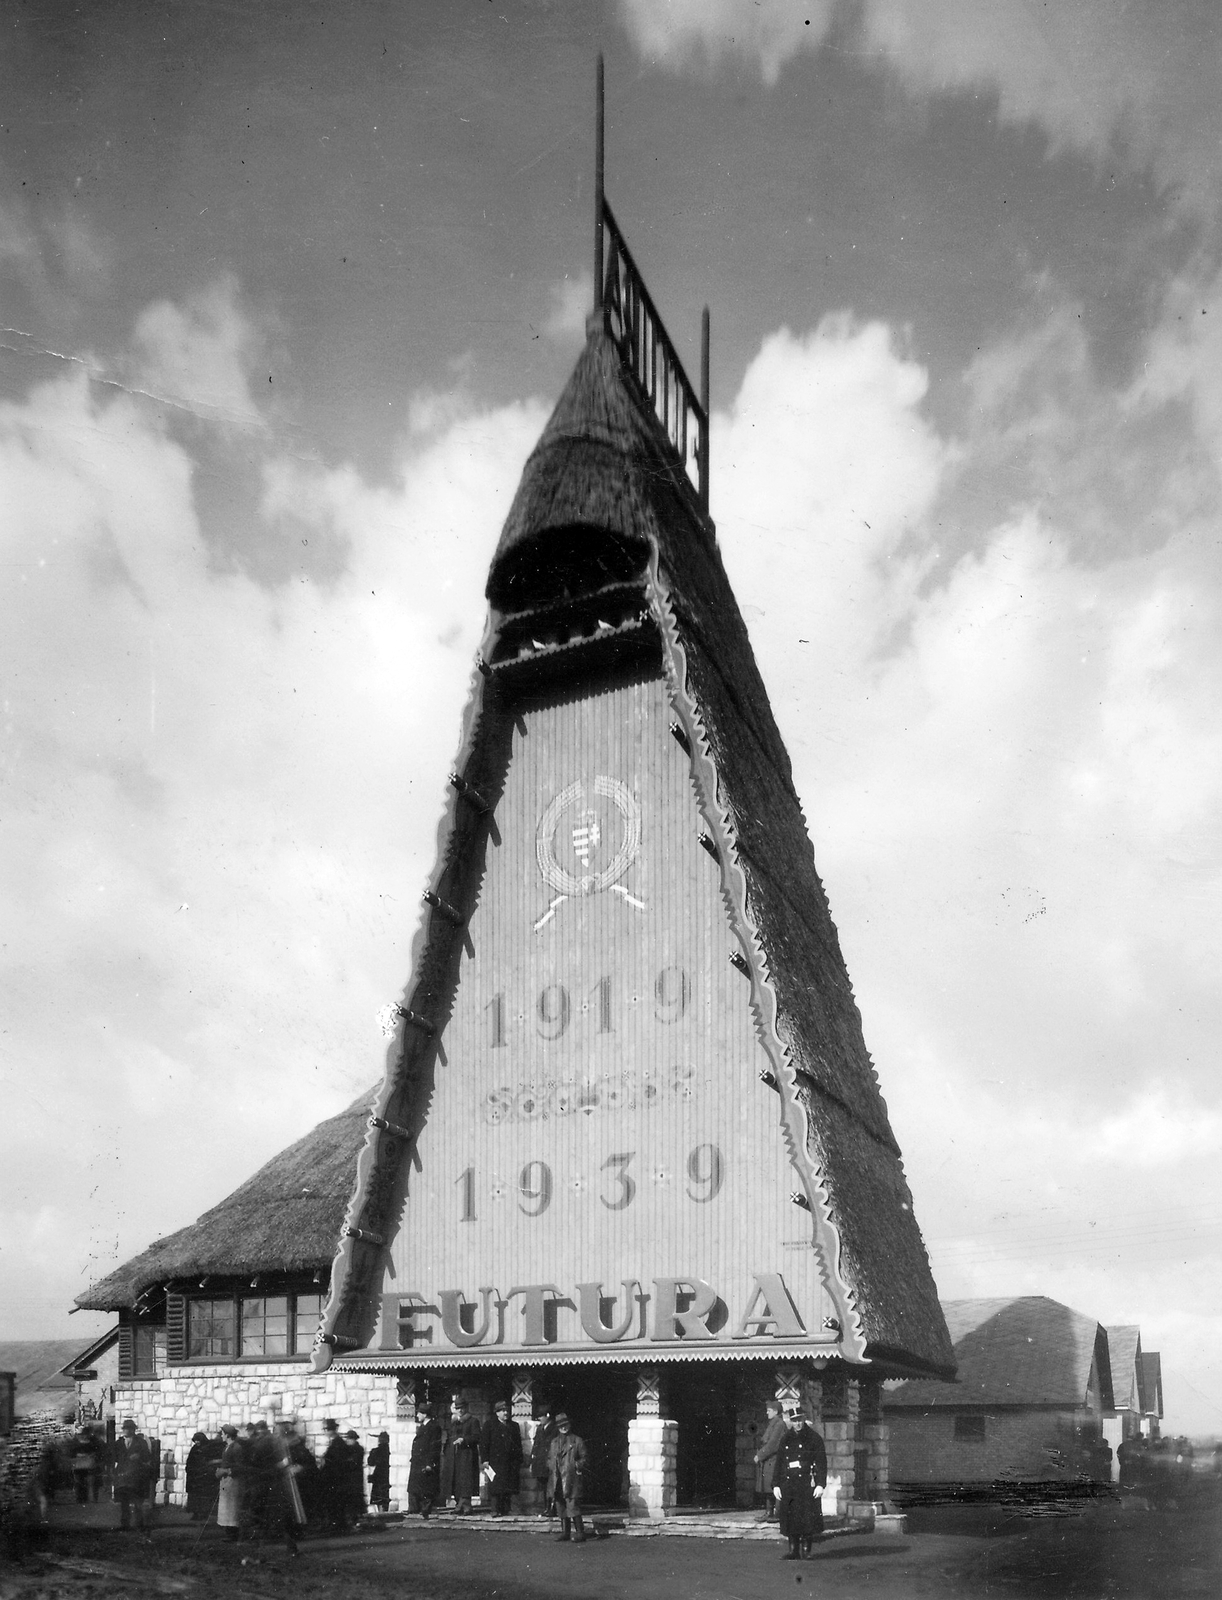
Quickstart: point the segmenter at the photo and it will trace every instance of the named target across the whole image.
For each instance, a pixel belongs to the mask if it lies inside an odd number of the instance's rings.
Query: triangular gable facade
[[[317,1364],[426,1367],[763,1357],[872,1367],[874,1374],[949,1374],[954,1362],[908,1190],[776,725],[707,519],[672,442],[605,318],[594,318],[579,363],[526,469],[488,579],[491,610],[400,1016],[332,1276]]]
[[[1122,1326],[1110,1326],[1106,1329],[1111,1363],[1113,1386],[1113,1410],[1127,1410],[1139,1415],[1147,1409],[1144,1400],[1144,1378],[1139,1327],[1130,1325]]]

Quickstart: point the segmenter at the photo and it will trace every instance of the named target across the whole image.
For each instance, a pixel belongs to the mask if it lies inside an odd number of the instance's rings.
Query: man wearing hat
[[[557,1433],[554,1407],[549,1405],[543,1417],[538,1420],[532,1444],[530,1459],[530,1472],[535,1482],[540,1501],[544,1509],[539,1512],[540,1516],[551,1516],[551,1510],[547,1490],[549,1473],[548,1463],[551,1444]]]
[[[452,1495],[456,1503],[456,1515],[469,1515],[472,1510],[472,1502],[479,1491],[479,1456],[480,1424],[471,1414],[468,1402],[462,1395],[456,1395],[453,1401],[449,1432],[442,1463],[441,1498],[443,1506]]]
[[[344,1442],[349,1453],[346,1466],[345,1495],[349,1518],[354,1523],[360,1522],[366,1513],[365,1484],[364,1474],[365,1452],[356,1429],[348,1429],[344,1437]]]
[[[416,1428],[412,1440],[408,1484],[409,1510],[419,1513],[426,1521],[439,1495],[441,1458],[444,1441],[443,1429],[435,1419],[431,1407],[422,1403],[416,1407]]]
[[[320,1489],[323,1513],[329,1528],[333,1531],[343,1533],[348,1531],[350,1516],[349,1498],[347,1491],[350,1457],[347,1444],[340,1433],[338,1424],[333,1418],[325,1418],[323,1424],[326,1443],[320,1469]]]
[[[120,1529],[130,1529],[133,1506],[137,1530],[144,1531],[146,1523],[146,1501],[151,1473],[152,1459],[147,1440],[138,1431],[135,1421],[129,1418],[122,1423],[121,1434],[114,1447],[112,1478],[115,1496],[120,1505]]]
[[[827,1480],[826,1454],[823,1439],[804,1419],[800,1405],[790,1402],[784,1408],[787,1432],[776,1454],[773,1481],[773,1496],[777,1503],[780,1531],[789,1544],[781,1559],[791,1560],[809,1555],[815,1538],[823,1532],[821,1495]]]
[[[511,1497],[519,1492],[523,1453],[521,1435],[517,1424],[512,1421],[510,1401],[502,1399],[495,1402],[493,1416],[484,1423],[480,1438],[481,1473],[487,1485],[487,1491],[493,1503],[495,1516],[502,1517],[509,1514]]]
[[[584,1542],[586,1537],[582,1516],[583,1478],[587,1455],[584,1441],[573,1431],[570,1419],[566,1412],[560,1411],[556,1417],[557,1432],[549,1448],[548,1507],[556,1506],[561,1518],[560,1541]]]

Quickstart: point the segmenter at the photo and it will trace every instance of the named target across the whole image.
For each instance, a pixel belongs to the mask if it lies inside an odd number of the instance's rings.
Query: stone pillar
[[[865,1452],[865,1482],[863,1488],[863,1498],[886,1507],[889,1499],[889,1446],[887,1425],[883,1414],[881,1380],[865,1379],[859,1382],[860,1404],[860,1448]]]
[[[838,1372],[824,1374],[821,1395],[822,1429],[828,1460],[828,1483],[823,1502],[826,1515],[842,1518],[849,1516],[854,1495],[856,1434],[858,1417],[858,1396],[856,1386],[846,1374]]]
[[[641,1369],[638,1374],[637,1414],[628,1424],[629,1450],[628,1454],[629,1514],[635,1518],[662,1519],[674,1510],[677,1498],[677,1458],[678,1424],[661,1416],[660,1375],[656,1369]]]
[[[531,1454],[535,1436],[542,1420],[533,1417],[533,1383],[530,1371],[520,1371],[513,1374],[513,1386],[511,1408],[511,1419],[522,1434],[523,1460],[518,1505],[520,1511],[527,1514],[544,1512],[544,1494],[538,1490],[530,1469]]]

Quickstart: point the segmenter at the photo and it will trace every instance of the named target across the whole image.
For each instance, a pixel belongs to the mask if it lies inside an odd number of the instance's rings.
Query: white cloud
[[[550,309],[542,329],[546,336],[560,343],[570,343],[584,337],[586,321],[593,308],[593,272],[585,271],[571,276],[567,274],[561,281],[552,285],[550,293]]]
[[[392,484],[376,489],[351,468],[319,473],[278,455],[267,459],[265,515],[336,530],[349,550],[348,568],[325,590],[301,577],[273,591],[210,565],[192,498],[193,458],[136,397],[99,391],[78,375],[35,389],[25,403],[0,406],[0,490],[4,563],[19,598],[0,644],[7,749],[0,784],[9,843],[0,870],[0,945],[4,948],[6,1125],[0,1147],[8,1184],[2,1233],[15,1238],[36,1196],[55,1195],[44,1221],[54,1245],[3,1256],[1,1299],[33,1291],[65,1302],[93,1276],[214,1203],[279,1148],[378,1078],[384,1051],[376,1011],[400,992],[482,618],[482,580],[524,458],[545,420],[538,406],[462,413],[433,436],[406,444]],[[84,1214],[97,1225],[88,1245],[79,1231]]]
[[[262,337],[241,304],[236,278],[226,273],[180,305],[167,299],[153,303],[139,317],[133,334],[140,354],[135,365],[135,382],[154,396],[183,407],[206,420],[247,429],[264,427],[265,418],[251,391],[250,377],[254,361],[262,350]]]
[[[996,94],[1002,122],[1038,125],[1054,147],[1071,146],[1099,161],[1150,163],[1162,183],[1172,187],[1197,207],[1214,211],[1214,165],[1221,126],[1215,90],[1219,35],[1217,14],[1190,4],[1132,3],[1119,10],[1107,0],[1072,0],[1057,6],[1018,6],[1006,0],[868,0],[853,6],[827,1],[797,9],[785,0],[754,0],[750,7],[733,0],[621,0],[621,16],[641,55],[676,70],[733,56],[750,62],[771,86],[788,60],[823,46],[835,25],[843,28],[860,60],[877,59],[915,94],[983,92]]]
[[[715,507],[721,544],[789,750],[871,1044],[945,1294],[1045,1293],[1104,1317],[1134,1266],[1123,1237],[1092,1249],[1089,1221],[1138,1213],[1143,1192],[1222,1210],[1215,1156],[1222,1120],[1215,1061],[1222,1014],[1214,976],[1222,959],[1222,740],[1214,708],[1222,697],[1222,588],[1215,517],[1136,553],[1127,528],[1116,528],[1115,555],[1085,545],[1075,524],[1116,441],[1105,426],[1046,428],[1048,458],[1075,451],[1082,487],[1059,497],[1056,522],[1024,506],[935,563],[946,493],[976,460],[996,460],[1027,420],[1085,403],[1108,415],[1085,367],[1064,394],[1065,341],[1041,336],[984,354],[975,379],[983,401],[976,433],[958,443],[942,440],[921,415],[926,377],[882,328],[838,320],[805,339],[773,335],[752,365],[730,414],[714,419]],[[1159,435],[1133,432],[1133,468],[1168,505]],[[1030,1248],[1016,1253],[994,1235],[997,1215],[1019,1218]],[[976,1258],[937,1253],[942,1239],[972,1241]],[[1222,1319],[1214,1286],[1202,1311]],[[1146,1285],[1161,1304],[1171,1280]]]
[[[782,66],[799,51],[819,45],[825,37],[836,10],[835,0],[818,0],[799,9],[783,0],[759,0],[747,7],[738,0],[621,0],[621,13],[640,54],[677,68],[698,60],[713,65],[727,55],[741,55],[757,63],[766,84],[774,84]]]

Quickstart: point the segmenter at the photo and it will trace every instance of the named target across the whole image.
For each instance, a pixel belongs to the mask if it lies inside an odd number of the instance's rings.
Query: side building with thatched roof
[[[1043,1295],[947,1301],[943,1307],[954,1346],[957,1382],[910,1380],[888,1390],[884,1404],[889,1427],[892,1482],[902,1501],[990,1496],[1024,1487],[1110,1485],[1116,1476],[1114,1456],[1106,1435],[1107,1419],[1114,1414],[1115,1353],[1109,1345],[1109,1332],[1096,1320]]]
[[[751,1504],[765,1400],[791,1396],[823,1427],[831,1464],[827,1510],[865,1509],[887,1501],[887,1448],[879,1395],[885,1377],[949,1377],[953,1352],[782,740],[708,518],[709,437],[707,319],[701,395],[693,390],[606,202],[597,188],[597,302],[584,350],[523,475],[488,576],[489,616],[385,1075],[368,1114],[335,1128],[328,1203],[288,1214],[273,1318],[278,1354],[298,1361],[325,1282],[311,1373],[271,1367],[270,1222],[243,1223],[243,1191],[115,1276],[110,1300],[134,1320],[161,1295],[167,1342],[162,1390],[207,1400],[249,1361],[248,1394],[313,1418],[322,1411],[392,1435],[392,1492],[401,1492],[417,1404],[443,1406],[459,1390],[477,1414],[506,1398],[528,1444],[545,1412],[564,1406],[591,1449],[587,1497],[657,1517],[689,1504]],[[298,1204],[275,1161],[246,1188]]]

